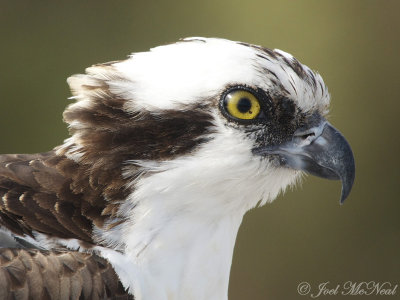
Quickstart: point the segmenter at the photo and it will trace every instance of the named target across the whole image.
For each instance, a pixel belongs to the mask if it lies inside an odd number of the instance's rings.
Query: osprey
[[[236,236],[244,214],[250,209],[274,200],[286,187],[295,184],[303,172],[330,179],[340,179],[342,183],[341,203],[347,197],[353,184],[355,171],[353,154],[347,141],[324,117],[328,112],[330,97],[321,76],[302,64],[288,53],[239,42],[212,38],[189,38],[142,53],[135,53],[126,60],[96,65],[86,69],[86,74],[68,78],[75,102],[67,107],[63,115],[72,136],[49,153],[0,156],[0,216],[2,248],[0,252],[0,299],[130,299],[145,300],[178,299],[227,299],[229,275]]]

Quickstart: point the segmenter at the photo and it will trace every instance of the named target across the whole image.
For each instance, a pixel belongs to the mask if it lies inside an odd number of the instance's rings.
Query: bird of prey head
[[[226,299],[232,254],[237,231],[245,211],[274,200],[281,191],[294,183],[304,173],[342,181],[341,203],[349,195],[354,179],[355,169],[351,148],[342,135],[325,118],[329,108],[330,97],[321,76],[302,64],[288,53],[243,43],[211,38],[189,38],[170,45],[156,47],[147,52],[133,54],[127,60],[95,65],[86,70],[86,74],[68,78],[75,102],[64,111],[64,118],[69,126],[71,137],[53,151],[34,155],[0,155],[0,218],[4,234],[9,236],[8,247],[26,248],[8,255],[10,261],[22,256],[35,263],[35,254],[47,251],[48,259],[60,260],[60,254],[51,252],[62,247],[64,255],[82,255],[81,249],[110,265],[115,272],[104,280],[103,285],[119,279],[123,286],[112,286],[117,290],[124,290],[136,299]],[[61,284],[56,291],[88,297],[93,293],[93,287],[88,288],[84,279],[85,267],[70,267],[69,271],[82,280],[71,283],[65,292]],[[33,293],[27,271],[19,275],[26,284],[21,290]],[[112,298],[111,288],[107,287],[97,293]],[[13,274],[4,288],[11,292]],[[81,261],[89,258],[80,256],[75,259]],[[46,292],[53,288],[43,284]]]

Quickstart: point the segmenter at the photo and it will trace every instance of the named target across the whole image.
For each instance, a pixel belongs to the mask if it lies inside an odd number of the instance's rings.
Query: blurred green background
[[[330,120],[347,138],[354,150],[357,167],[357,175],[353,192],[343,206],[339,205],[340,183],[307,176],[302,186],[279,197],[274,203],[250,212],[246,215],[237,240],[231,274],[229,296],[230,300],[247,299],[310,299],[297,293],[298,283],[308,281],[316,292],[318,283],[329,281],[332,288],[347,281],[370,281],[400,283],[400,173],[399,169],[400,57],[400,1],[353,1],[349,0],[321,1],[175,1],[55,1],[1,0],[0,5],[0,153],[31,153],[45,151],[61,143],[68,133],[60,117],[70,95],[65,79],[72,74],[80,73],[91,64],[124,58],[131,52],[141,51],[188,36],[222,37],[281,49],[291,53],[304,63],[321,73],[332,95]],[[400,288],[395,296],[389,299],[400,297]],[[324,297],[337,299],[341,295]],[[376,295],[366,299],[379,299]]]

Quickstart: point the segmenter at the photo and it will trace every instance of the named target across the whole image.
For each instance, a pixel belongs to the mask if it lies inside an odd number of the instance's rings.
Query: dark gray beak
[[[301,170],[313,175],[324,178],[338,180],[340,179],[342,183],[342,189],[340,203],[342,204],[349,194],[353,185],[355,177],[355,166],[354,157],[350,146],[341,133],[325,120],[317,126],[304,130],[296,131],[292,140],[284,144],[270,147],[266,147],[255,149],[253,153],[264,155],[278,155],[282,164],[297,170]]]

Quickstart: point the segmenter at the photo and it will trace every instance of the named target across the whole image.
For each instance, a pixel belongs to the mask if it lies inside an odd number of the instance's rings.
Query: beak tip
[[[343,188],[342,189],[341,197],[340,199],[340,203],[341,205],[345,203],[344,202],[348,197],[350,193],[351,189],[351,185],[350,188],[347,189]]]
[[[346,200],[347,196],[344,196],[343,193],[340,199],[340,205],[343,205],[345,200]]]
[[[342,178],[342,189],[340,201],[341,206],[348,197],[352,189],[354,182],[355,177],[354,158],[353,160],[353,165],[352,163],[353,169],[352,167],[352,172],[350,172],[350,176],[347,178]]]

